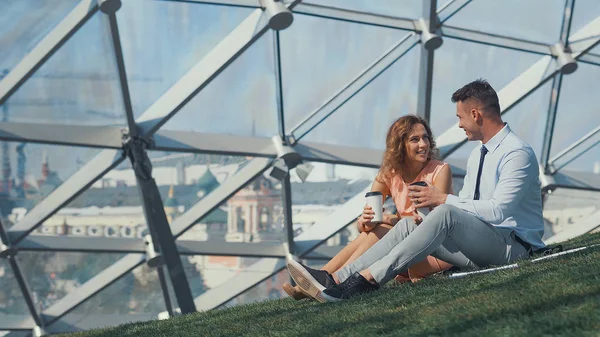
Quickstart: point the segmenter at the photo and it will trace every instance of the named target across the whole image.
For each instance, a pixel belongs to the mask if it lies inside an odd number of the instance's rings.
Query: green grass
[[[439,335],[484,336],[490,335],[531,336],[553,335],[576,336],[600,336],[600,247],[594,247],[565,256],[534,264],[524,261],[520,263],[520,268],[458,279],[450,279],[442,276],[430,278],[416,284],[390,285],[379,291],[339,303],[322,304],[312,301],[275,300],[176,317],[168,320],[137,323],[102,329],[75,333],[67,336],[100,336],[231,336],[240,335],[269,336],[366,335],[426,336]],[[567,248],[600,243],[600,232],[578,238],[563,244]]]

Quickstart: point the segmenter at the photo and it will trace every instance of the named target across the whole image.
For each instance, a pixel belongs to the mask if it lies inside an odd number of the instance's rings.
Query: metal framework
[[[85,324],[62,318],[69,312],[140,265],[150,260],[145,242],[138,239],[110,238],[73,238],[28,235],[45,221],[126,159],[130,159],[135,172],[154,251],[161,258],[157,270],[165,300],[165,310],[172,316],[175,306],[183,313],[216,308],[283,269],[287,258],[324,259],[333,253],[318,246],[354,221],[362,206],[362,192],[305,232],[294,238],[292,230],[291,194],[289,173],[282,181],[286,243],[232,243],[222,244],[181,240],[182,235],[226,200],[273,166],[279,153],[270,138],[213,134],[161,129],[165,124],[263,35],[273,33],[278,131],[272,135],[279,137],[304,160],[377,168],[383,152],[376,150],[307,142],[302,139],[413,48],[420,44],[419,77],[417,113],[430,120],[435,49],[443,47],[443,40],[449,38],[540,55],[540,59],[499,91],[503,115],[547,82],[553,80],[540,163],[540,174],[545,187],[556,186],[593,190],[600,186],[584,185],[564,177],[561,168],[600,143],[600,126],[551,158],[550,153],[563,77],[576,70],[578,61],[600,67],[600,56],[588,52],[600,44],[600,16],[572,34],[571,25],[575,0],[566,0],[563,24],[555,46],[446,25],[448,19],[470,4],[472,0],[451,0],[438,8],[438,0],[423,0],[423,16],[416,20],[289,0],[286,5],[294,14],[402,30],[408,33],[314,111],[307,111],[304,119],[295,126],[285,125],[279,31],[273,30],[263,18],[266,14],[259,0],[215,1],[185,0],[185,2],[251,8],[253,12],[171,87],[138,118],[134,116],[116,14],[121,4],[120,0],[81,0],[77,6],[28,53],[0,82],[0,105],[4,103],[63,45],[94,15],[101,15],[105,23],[116,62],[126,127],[104,126],[68,126],[0,121],[0,140],[100,148],[99,153],[26,214],[20,221],[6,231],[0,223],[0,235],[4,249],[0,255],[9,261],[31,315],[12,317],[0,315],[0,330],[28,330],[36,334],[86,328]],[[234,175],[169,225],[148,158],[150,151],[167,151],[244,156],[254,157]],[[45,310],[38,310],[18,261],[18,251],[36,251],[110,253],[125,253],[124,257]],[[251,273],[241,272],[222,285],[193,298],[186,276],[182,269],[180,255],[210,255],[255,257],[260,259],[247,269],[261,270]],[[438,137],[437,142],[444,158],[449,156],[467,141],[459,128],[450,128]],[[588,221],[584,229],[597,228],[598,222]],[[126,321],[126,317],[119,317],[105,323]],[[174,298],[170,297],[169,288],[174,290]]]

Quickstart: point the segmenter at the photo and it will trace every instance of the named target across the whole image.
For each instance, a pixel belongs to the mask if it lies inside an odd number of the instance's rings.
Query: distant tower
[[[336,179],[335,164],[326,164],[326,177],[328,181],[333,181]]]
[[[164,204],[164,209],[167,216],[168,221],[171,222],[179,215],[179,213],[178,209],[179,203],[175,197],[174,191],[174,187],[175,186],[171,185],[168,193],[168,197],[165,201]]]
[[[9,142],[3,142],[2,145],[2,192],[9,193],[11,188],[11,181],[12,177],[9,150]],[[8,108],[6,102],[3,106],[2,122],[8,122]]]
[[[48,155],[46,151],[45,150],[43,154],[42,171],[42,181],[46,181],[47,179],[49,174],[49,170]]]
[[[24,149],[27,143],[22,143],[16,146],[17,158],[17,182],[16,184],[17,198],[25,198],[25,185],[26,163],[26,155]]]
[[[176,184],[179,185],[185,185],[186,183],[185,165],[182,159],[176,164]]]

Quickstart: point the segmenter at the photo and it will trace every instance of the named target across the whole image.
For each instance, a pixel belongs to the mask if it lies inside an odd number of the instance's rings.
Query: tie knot
[[[481,150],[480,148],[482,155],[484,155],[488,153],[488,149],[484,146],[486,145],[482,145]]]

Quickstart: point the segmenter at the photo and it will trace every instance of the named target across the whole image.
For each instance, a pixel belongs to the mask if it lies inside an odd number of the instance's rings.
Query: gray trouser
[[[520,243],[515,240],[515,235],[512,230],[504,228],[498,228],[481,220],[466,212],[453,206],[444,204],[437,207],[430,213],[420,225],[416,225],[412,218],[403,218],[379,241],[355,261],[336,273],[341,283],[354,273],[368,269],[376,281],[380,284],[384,284],[414,264],[423,260],[430,255],[456,266],[463,268],[472,268],[511,263],[516,260],[529,257],[529,253]]]

